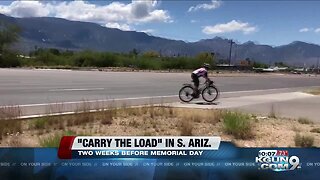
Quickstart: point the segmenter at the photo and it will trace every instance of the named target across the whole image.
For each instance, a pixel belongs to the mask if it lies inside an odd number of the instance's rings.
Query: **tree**
[[[267,66],[266,64],[254,61],[253,63],[253,67],[256,68],[268,68],[268,64]]]
[[[60,55],[60,51],[59,50],[54,48],[50,48],[49,51],[51,53],[58,56]]]
[[[287,67],[287,65],[283,62],[275,62],[275,66],[282,67]]]
[[[0,22],[0,53],[3,53],[8,46],[18,41],[19,37],[19,34],[21,31],[19,27],[15,25],[11,25],[4,22]]]
[[[139,52],[135,47],[134,49],[132,49],[129,53],[129,55],[134,57],[135,58],[138,56]]]
[[[18,26],[7,24],[6,22],[2,21],[0,21],[0,67],[15,67],[20,66],[20,62],[18,58],[17,57],[16,53],[8,49],[8,46],[18,41],[19,37],[20,29]]]
[[[197,53],[196,59],[200,61],[202,63],[208,63],[213,65],[214,63],[215,65],[215,56],[214,58],[215,54],[214,53],[202,52],[198,54]]]

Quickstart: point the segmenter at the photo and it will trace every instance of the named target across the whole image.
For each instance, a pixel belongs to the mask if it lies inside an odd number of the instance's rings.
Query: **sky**
[[[193,42],[203,39],[213,38],[217,36],[234,40],[239,43],[244,43],[248,41],[252,41],[258,44],[265,44],[275,46],[288,44],[294,41],[304,41],[310,43],[320,44],[320,1],[300,1],[296,0],[292,1],[285,1],[279,0],[266,1],[254,0],[248,1],[236,0],[232,1],[208,0],[203,1],[181,0],[142,0],[122,1],[89,0],[65,1],[61,0],[49,1],[38,0],[20,1],[4,1],[0,0],[0,13],[15,17],[57,17],[71,20],[93,22],[106,27],[117,28],[127,31],[136,31],[145,32],[151,35],[172,39]]]

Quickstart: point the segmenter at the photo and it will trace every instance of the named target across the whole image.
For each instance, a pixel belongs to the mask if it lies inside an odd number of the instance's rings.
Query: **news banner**
[[[110,179],[161,179],[164,177],[179,176],[183,179],[213,179],[228,179],[257,178],[261,176],[269,178],[277,177],[295,179],[313,179],[318,177],[320,168],[320,153],[319,148],[239,148],[228,142],[221,142],[221,137],[208,136],[113,136],[64,136],[61,140],[59,148],[0,148],[0,176],[8,179],[15,178],[19,173],[11,174],[7,172],[22,172],[32,178],[46,177],[54,179],[64,177],[68,179],[84,179],[89,176],[96,179],[104,179],[107,174]]]

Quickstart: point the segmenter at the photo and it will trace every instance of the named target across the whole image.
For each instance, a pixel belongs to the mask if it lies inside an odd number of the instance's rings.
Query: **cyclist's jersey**
[[[193,74],[197,75],[199,77],[207,77],[207,70],[204,68],[198,68],[200,69],[195,69],[197,70],[193,71]]]

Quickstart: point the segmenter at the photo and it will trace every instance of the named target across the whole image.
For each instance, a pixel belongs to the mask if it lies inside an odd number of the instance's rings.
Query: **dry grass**
[[[137,128],[141,125],[140,124],[136,119],[133,119],[129,121],[128,126],[132,127]]]
[[[173,117],[174,115],[174,113],[173,108],[168,108],[169,110],[167,115],[169,115],[166,117]]]
[[[56,103],[52,104],[48,105],[50,106],[46,106],[45,112],[47,113],[45,114],[52,114],[61,113],[63,112],[65,108],[63,103]]]
[[[144,136],[152,136],[153,134],[153,133],[149,131],[145,131],[143,135]]]
[[[104,110],[100,112],[101,116],[101,124],[105,125],[109,125],[112,124],[113,120],[113,117],[116,116],[117,111],[115,110]]]
[[[292,131],[296,132],[300,132],[300,130],[296,127],[298,126],[293,126],[292,129]]]
[[[93,121],[94,119],[93,113],[90,113],[91,108],[90,103],[86,102],[88,101],[84,101],[77,107],[76,112],[76,114],[72,116],[75,117],[70,121],[71,125],[79,125],[86,124]]]
[[[320,88],[316,88],[312,89],[305,92],[311,94],[316,95],[320,95]]]
[[[154,119],[155,117],[155,108],[152,104],[148,109],[149,111],[148,112],[150,116],[151,119]]]
[[[234,133],[227,132],[225,128],[225,112],[215,110],[195,109],[175,108],[155,106],[129,108],[124,106],[118,109],[109,106],[107,111],[102,104],[97,112],[91,112],[86,108],[79,108],[79,114],[58,116],[53,116],[24,120],[19,121],[15,120],[5,121],[0,122],[16,123],[16,124],[5,125],[1,123],[0,127],[6,126],[12,128],[9,134],[7,128],[0,128],[0,130],[7,130],[3,133],[3,138],[0,142],[0,146],[38,147],[43,146],[48,147],[56,143],[64,132],[71,131],[76,135],[81,135],[124,136],[176,136],[181,135],[188,136],[192,135],[197,136],[220,136],[223,141],[234,141],[238,147],[263,147],[296,146],[294,139],[296,132],[292,129],[298,129],[300,134],[312,135],[314,138],[314,146],[320,147],[320,133],[314,133],[316,128],[320,128],[319,124],[300,124],[298,120],[276,119],[261,119],[250,115],[242,114],[250,119],[250,132],[254,132],[254,136],[250,135],[251,138],[244,137],[236,138]],[[16,141],[16,139],[24,139],[23,142]],[[89,107],[85,105],[81,107]]]
[[[9,139],[9,146],[12,147],[22,147],[22,143],[21,139],[16,136],[15,136]]]
[[[193,132],[193,124],[191,120],[189,119],[185,119],[187,120],[181,120],[180,125],[180,135],[183,136],[191,136],[193,135],[192,130]]]
[[[180,110],[176,112],[176,116],[177,116],[183,119],[188,119],[192,121],[192,122],[201,123],[209,123],[214,125],[220,121],[222,117],[222,115],[221,111],[215,110],[196,110],[184,109],[180,109]]]
[[[22,131],[22,121],[20,120],[11,119],[9,120],[0,120],[0,139],[1,139],[5,136],[14,134],[19,133]]]
[[[271,107],[269,115],[269,118],[277,118],[276,115],[274,104],[272,104]]]
[[[222,111],[210,111],[207,115],[206,120],[205,118],[206,122],[207,122],[214,125],[222,120],[223,115]]]
[[[96,118],[94,114],[87,112],[86,113],[82,113],[78,115],[73,115],[71,119],[70,117],[71,122],[72,122],[71,126],[80,126],[90,124],[94,122],[95,122]]]
[[[0,107],[0,119],[14,119],[18,118],[21,114],[21,108],[18,106],[2,106],[4,107]]]

